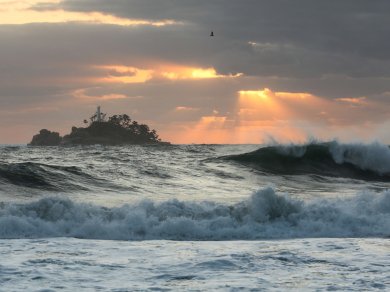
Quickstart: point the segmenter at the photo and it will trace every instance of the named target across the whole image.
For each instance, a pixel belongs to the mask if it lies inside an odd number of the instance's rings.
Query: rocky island
[[[125,114],[121,115],[114,115],[106,119],[106,114],[100,112],[100,107],[98,107],[97,111],[90,119],[90,121],[84,120],[84,123],[89,125],[86,127],[72,127],[71,133],[61,137],[59,133],[50,131],[46,129],[40,130],[39,134],[33,136],[32,141],[27,145],[34,146],[46,146],[69,145],[92,145],[96,144],[107,145],[119,145],[136,144],[140,145],[145,144],[170,144],[167,142],[162,142],[155,130],[150,130],[149,126],[145,124],[140,124],[136,121],[132,121],[129,116]]]

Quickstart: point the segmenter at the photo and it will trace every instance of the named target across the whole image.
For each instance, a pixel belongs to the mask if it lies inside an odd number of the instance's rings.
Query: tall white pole
[[[97,109],[97,121],[100,122],[101,122],[101,117],[100,106],[98,106]]]

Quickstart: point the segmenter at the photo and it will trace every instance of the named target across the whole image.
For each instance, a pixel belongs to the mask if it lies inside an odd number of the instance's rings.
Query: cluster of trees
[[[126,114],[118,115],[114,115],[107,118],[105,114],[101,112],[100,122],[96,117],[96,115],[90,118],[90,122],[84,119],[84,123],[89,124],[87,128],[81,128],[73,127],[72,132],[64,137],[63,144],[101,144],[105,145],[136,144],[147,144],[162,143],[161,140],[154,129],[151,130],[147,124],[140,124],[136,121],[132,121],[130,117]]]
[[[122,114],[124,115],[114,115],[109,117],[108,119],[108,123],[110,123],[114,125],[119,126],[125,129],[131,134],[135,136],[138,136],[145,137],[147,140],[156,142],[161,140],[154,129],[151,130],[148,125],[144,124],[140,124],[136,121],[132,121],[130,117],[126,114]]]

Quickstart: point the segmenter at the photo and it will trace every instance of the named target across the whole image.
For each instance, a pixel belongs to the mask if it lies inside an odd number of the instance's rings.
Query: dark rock
[[[41,129],[43,130],[40,130],[39,134],[33,136],[32,140],[29,144],[29,145],[34,146],[57,146],[62,142],[62,138],[59,134],[58,132],[52,132],[46,129]]]

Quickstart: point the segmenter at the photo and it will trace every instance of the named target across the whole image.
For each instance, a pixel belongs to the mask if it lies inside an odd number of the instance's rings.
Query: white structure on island
[[[91,123],[96,122],[104,122],[106,117],[106,114],[101,112],[101,108],[102,107],[98,106],[97,107],[96,113],[92,116],[90,117],[90,121]],[[88,123],[88,121],[86,120],[84,120],[84,123]]]
[[[101,111],[100,110],[100,106],[97,106],[96,116],[97,118],[97,122],[101,122],[102,120]]]

